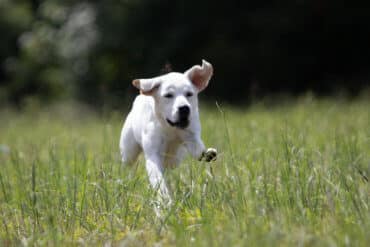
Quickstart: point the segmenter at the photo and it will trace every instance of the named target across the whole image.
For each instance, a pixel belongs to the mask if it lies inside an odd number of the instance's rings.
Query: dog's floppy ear
[[[152,78],[150,79],[136,79],[132,81],[132,83],[135,87],[139,89],[142,94],[147,95],[152,95],[154,92],[156,88],[158,88],[161,82],[162,81],[158,78]]]
[[[208,62],[204,60],[202,60],[202,66],[196,65],[191,68],[184,73],[190,80],[199,91],[199,92],[205,89],[207,86],[213,74],[213,69],[212,65]]]

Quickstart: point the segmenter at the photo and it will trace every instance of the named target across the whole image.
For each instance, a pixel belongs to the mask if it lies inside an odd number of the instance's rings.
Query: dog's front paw
[[[217,150],[214,148],[208,148],[202,155],[201,160],[203,160],[203,159],[207,162],[215,161],[217,158]]]

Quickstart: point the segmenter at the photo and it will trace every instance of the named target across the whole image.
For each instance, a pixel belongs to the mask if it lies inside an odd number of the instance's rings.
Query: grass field
[[[154,194],[149,186],[141,157],[136,166],[130,169],[121,166],[118,149],[118,141],[124,114],[116,112],[99,115],[83,107],[61,106],[42,110],[28,109],[22,113],[6,110],[0,111],[0,246],[73,246],[77,245],[120,246],[368,246],[370,238],[370,102],[367,98],[353,101],[316,100],[306,97],[296,101],[275,106],[259,104],[246,108],[237,109],[221,105],[219,110],[215,105],[201,106],[202,134],[205,145],[216,147],[220,153],[217,161],[213,164],[201,163],[187,158],[179,168],[166,172],[173,195],[174,203],[161,220],[157,219],[153,210]]]

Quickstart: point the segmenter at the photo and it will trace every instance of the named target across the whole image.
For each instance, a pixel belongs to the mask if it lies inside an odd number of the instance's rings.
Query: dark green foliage
[[[213,98],[235,101],[246,101],[271,93],[289,92],[295,94],[309,90],[322,94],[343,90],[355,94],[369,84],[370,48],[370,21],[366,8],[362,8],[355,2],[343,4],[333,0],[321,1],[245,1],[180,1],[158,0],[144,1],[136,0],[114,1],[65,1],[49,0],[41,1],[0,1],[0,91],[0,103],[12,102],[20,104],[30,96],[42,101],[48,101],[60,98],[75,98],[99,106],[118,106],[129,101],[135,91],[130,82],[137,77],[148,77],[158,75],[164,64],[171,63],[174,70],[183,71],[195,64],[199,64],[202,58],[208,59],[216,67],[212,86],[204,93]]]

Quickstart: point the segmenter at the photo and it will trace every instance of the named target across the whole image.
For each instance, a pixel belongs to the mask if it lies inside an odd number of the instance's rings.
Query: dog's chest
[[[174,139],[169,139],[165,140],[162,144],[162,152],[161,152],[163,160],[164,166],[167,168],[172,168],[178,165],[178,164],[181,160],[181,154],[180,156],[179,151],[181,148],[183,143],[182,142],[179,138],[172,138]]]

